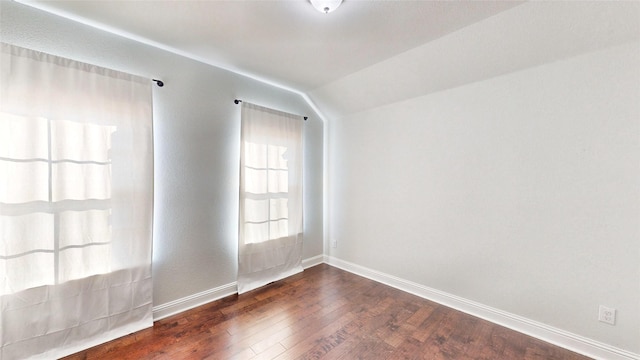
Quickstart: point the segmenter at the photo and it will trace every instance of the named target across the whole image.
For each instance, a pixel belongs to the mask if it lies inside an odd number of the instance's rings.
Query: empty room
[[[573,359],[640,360],[640,1],[192,0],[91,1],[0,0],[0,359]]]

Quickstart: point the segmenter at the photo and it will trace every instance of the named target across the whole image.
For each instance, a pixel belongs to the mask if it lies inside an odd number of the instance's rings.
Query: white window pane
[[[245,142],[244,146],[245,154],[245,166],[263,169],[267,167],[267,146],[264,144],[258,144],[249,142]]]
[[[288,218],[288,199],[284,198],[285,199],[270,199],[270,220],[284,219]]]
[[[0,157],[12,159],[48,159],[48,120],[41,118],[28,118],[5,113],[0,113]]]
[[[269,199],[261,200],[245,199],[244,206],[245,216],[244,220],[247,222],[264,222],[269,220]]]
[[[263,194],[267,193],[267,170],[258,170],[247,168],[245,168],[245,192],[256,194]]]
[[[93,124],[58,120],[51,123],[52,160],[66,160],[85,161],[108,162],[110,158],[109,153],[111,146],[111,134],[117,129],[112,126],[105,126]]]
[[[269,193],[288,193],[288,171],[280,170],[269,170],[268,173],[268,189]]]
[[[110,221],[111,210],[91,210],[87,211],[65,211],[60,213],[59,218],[59,243],[61,248],[73,245],[83,245],[93,243],[111,242],[111,230],[112,232]]]
[[[19,162],[0,160],[0,202],[14,204],[35,201],[49,201],[48,192],[48,164],[40,161],[26,162]]]
[[[69,199],[74,200],[101,199],[107,199],[111,197],[111,165],[91,164],[61,163],[53,164],[53,182],[52,186],[53,192],[53,201],[57,201]]]
[[[282,146],[268,145],[268,167],[272,169],[282,169],[284,170],[288,169],[287,164],[286,156],[287,148]]]
[[[270,235],[271,239],[275,239],[287,237],[288,235],[288,222],[287,218],[282,220],[274,221],[269,222],[270,228]]]
[[[263,242],[269,240],[269,223],[252,224],[254,223],[245,223],[244,228],[244,237],[245,243],[258,243]]]
[[[6,259],[0,259],[0,271],[4,271],[4,275],[0,274],[0,295],[14,293],[29,288],[45,285],[54,284],[55,280],[54,275],[54,257],[52,253],[30,253],[19,257]]]
[[[59,255],[60,277],[59,281],[63,282],[86,277],[97,274],[107,273],[110,271],[111,253],[111,244],[103,245],[90,245],[85,247],[64,249],[60,251]]]
[[[54,218],[53,214],[43,213],[32,213],[19,216],[0,216],[0,256],[14,256],[36,250],[47,250],[52,251],[54,247],[53,228],[54,230]]]

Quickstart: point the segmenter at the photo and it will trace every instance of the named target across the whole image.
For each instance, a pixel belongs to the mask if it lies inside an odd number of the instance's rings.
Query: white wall
[[[322,255],[322,209],[323,123],[298,95],[204,64],[145,45],[13,2],[1,1],[0,39],[5,42],[143,76],[162,79],[166,83],[163,88],[154,87],[155,205],[153,263],[154,305],[161,305],[234,282],[237,269],[237,229],[239,158],[239,106],[232,103],[235,97],[285,111],[310,116],[305,125],[305,227],[304,258]]]
[[[407,94],[406,100],[392,99],[393,95],[379,95],[390,101],[366,102],[361,90],[385,88],[387,78],[404,79],[420,93],[418,82],[428,73],[457,71],[457,58],[452,57],[452,66],[429,70],[428,55],[403,54],[353,76],[367,78],[365,87],[344,79],[315,93],[319,98],[324,90],[344,91],[361,100],[351,112],[346,104],[334,112],[343,116],[329,125],[330,239],[337,241],[338,247],[329,251],[333,257],[441,291],[638,354],[640,350],[640,56],[639,27],[631,28],[632,39],[601,43],[565,57],[552,56],[526,68],[497,71],[495,77],[475,76],[468,82],[437,88],[425,83],[421,95]],[[472,39],[487,36],[486,42],[497,44],[510,37],[495,24],[502,20],[494,18],[465,30],[469,37],[453,34],[438,41],[450,43],[440,49],[476,48]],[[599,304],[618,309],[616,326],[596,321]],[[612,35],[616,17],[599,28]],[[584,23],[565,25],[578,33]],[[504,21],[514,22],[513,15],[502,13]],[[530,16],[516,7],[517,16]],[[638,17],[636,3],[630,16]],[[393,75],[387,67],[395,63]],[[376,98],[376,89],[368,94]]]

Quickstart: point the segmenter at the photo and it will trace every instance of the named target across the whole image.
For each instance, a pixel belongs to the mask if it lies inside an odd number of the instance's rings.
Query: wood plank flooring
[[[284,359],[474,359],[561,359],[580,360],[588,358],[497,325],[327,265],[323,264],[306,270],[302,273],[245,294],[231,296],[156,322],[153,327],[67,357],[66,360],[95,359]]]

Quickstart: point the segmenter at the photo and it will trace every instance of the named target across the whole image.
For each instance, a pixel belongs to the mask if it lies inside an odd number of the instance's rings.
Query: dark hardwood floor
[[[511,330],[327,265],[323,264],[306,270],[302,273],[245,294],[231,296],[156,322],[153,327],[70,356],[64,359],[321,359],[577,359],[588,358]]]

